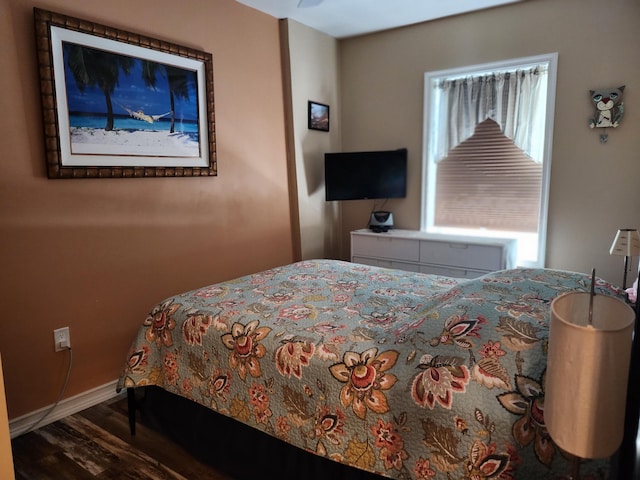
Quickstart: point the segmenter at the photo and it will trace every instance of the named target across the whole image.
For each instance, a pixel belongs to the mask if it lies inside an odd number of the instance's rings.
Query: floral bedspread
[[[570,472],[570,459],[551,441],[544,424],[544,380],[551,299],[569,290],[589,291],[589,275],[543,269],[518,269],[493,273],[474,280],[462,280],[327,260],[315,260],[296,263],[173,296],[152,308],[131,348],[118,388],[156,385],[319,455],[394,479],[528,479],[555,478]],[[605,478],[609,462],[602,460],[584,463],[580,472],[587,478]],[[615,288],[599,280],[596,293],[617,295]]]

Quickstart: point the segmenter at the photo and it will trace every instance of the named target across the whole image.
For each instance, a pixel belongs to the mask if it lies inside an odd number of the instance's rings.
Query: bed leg
[[[130,433],[133,437],[135,435],[136,419],[136,403],[135,392],[134,388],[127,388],[127,395],[128,415],[129,421]]]

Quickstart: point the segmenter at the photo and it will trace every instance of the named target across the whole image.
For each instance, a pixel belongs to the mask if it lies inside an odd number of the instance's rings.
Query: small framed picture
[[[329,110],[329,106],[324,104],[319,103],[312,101],[308,101],[308,129],[328,132],[330,124]]]

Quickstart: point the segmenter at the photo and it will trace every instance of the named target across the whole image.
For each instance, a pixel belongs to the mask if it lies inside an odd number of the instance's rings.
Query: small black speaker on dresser
[[[373,211],[370,218],[369,225],[369,229],[377,233],[386,232],[394,227],[393,222],[393,216],[391,212],[387,211]]]

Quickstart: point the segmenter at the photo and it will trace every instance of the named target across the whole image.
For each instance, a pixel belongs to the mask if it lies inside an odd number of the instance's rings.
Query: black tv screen
[[[407,170],[407,148],[395,150],[359,152],[325,153],[325,189],[327,201],[342,200],[401,198],[406,197]]]

